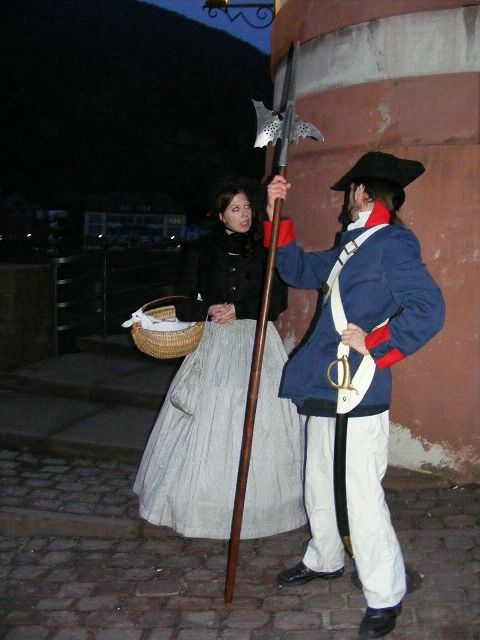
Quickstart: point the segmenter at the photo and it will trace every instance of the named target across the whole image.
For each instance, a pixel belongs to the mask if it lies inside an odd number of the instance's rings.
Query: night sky
[[[253,28],[245,23],[241,16],[237,17],[232,23],[227,16],[220,9],[215,18],[209,17],[207,10],[203,10],[204,0],[144,0],[159,7],[179,13],[190,19],[200,22],[208,26],[216,29],[220,29],[251,44],[265,53],[270,53],[270,37],[271,27],[259,29]],[[255,10],[248,10],[249,18],[252,22],[255,18]],[[239,10],[230,9],[232,18]]]

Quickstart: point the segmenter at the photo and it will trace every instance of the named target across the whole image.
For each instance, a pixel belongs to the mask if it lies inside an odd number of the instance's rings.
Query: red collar
[[[389,209],[382,203],[376,200],[374,206],[365,224],[365,228],[376,226],[382,224],[389,224],[391,215]]]

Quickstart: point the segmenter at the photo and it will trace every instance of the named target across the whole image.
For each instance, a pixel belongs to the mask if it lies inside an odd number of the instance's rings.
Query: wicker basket
[[[144,329],[138,324],[134,323],[131,327],[131,336],[138,349],[148,355],[158,359],[169,359],[182,357],[192,352],[197,348],[203,333],[204,322],[198,322],[190,327],[176,331],[153,331]],[[184,296],[170,296],[155,300],[146,304],[142,308],[142,312],[157,319],[175,318],[176,313],[174,305],[161,306],[160,303],[177,299],[189,299]]]

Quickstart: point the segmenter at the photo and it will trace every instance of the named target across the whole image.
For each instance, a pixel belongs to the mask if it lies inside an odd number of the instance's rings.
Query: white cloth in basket
[[[158,319],[143,312],[142,307],[132,314],[131,318],[121,324],[125,328],[131,327],[133,323],[140,324],[143,329],[153,331],[176,331],[183,330],[195,325],[195,322],[185,322],[179,321],[176,317],[172,318],[168,318]]]

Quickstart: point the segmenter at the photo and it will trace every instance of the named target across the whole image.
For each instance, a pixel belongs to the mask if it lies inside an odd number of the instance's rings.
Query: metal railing
[[[77,255],[52,259],[54,335],[54,354],[65,353],[76,349],[75,342],[78,337],[96,334],[105,336],[122,333],[121,323],[129,318],[132,312],[151,300],[174,293],[180,272],[183,252],[179,250],[168,250],[164,247],[144,248],[104,252],[92,251]]]

